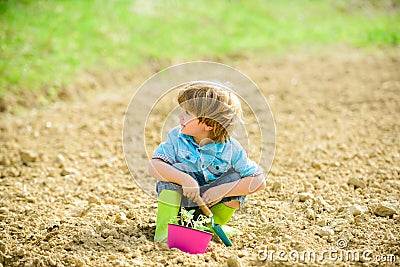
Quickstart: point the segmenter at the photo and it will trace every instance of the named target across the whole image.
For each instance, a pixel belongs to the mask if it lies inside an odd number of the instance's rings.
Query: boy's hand
[[[182,185],[183,193],[184,196],[193,201],[194,201],[200,197],[200,192],[198,184],[193,178],[190,178],[186,180],[185,181]]]
[[[226,184],[223,184],[209,189],[205,192],[203,194],[202,198],[204,202],[208,206],[212,206],[220,202],[228,193],[232,188],[231,189],[229,185],[227,188]]]

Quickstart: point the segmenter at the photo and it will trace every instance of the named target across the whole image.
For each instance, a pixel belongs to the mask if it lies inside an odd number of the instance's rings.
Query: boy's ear
[[[212,131],[213,129],[213,127],[211,126],[206,125],[205,128],[206,131]]]

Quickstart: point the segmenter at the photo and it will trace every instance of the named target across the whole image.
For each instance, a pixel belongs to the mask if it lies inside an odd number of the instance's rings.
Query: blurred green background
[[[15,105],[24,105],[24,92],[33,92],[37,99],[36,104],[46,104],[57,98],[61,89],[67,84],[73,84],[78,74],[90,70],[95,70],[99,73],[115,70],[134,70],[150,61],[173,62],[207,59],[220,59],[238,56],[243,54],[266,58],[306,49],[312,50],[325,49],[339,45],[372,50],[400,46],[400,1],[372,0],[368,1],[354,0],[230,0],[210,1],[146,0],[126,1],[98,0],[35,0],[0,0],[0,98],[2,111],[12,111]]]

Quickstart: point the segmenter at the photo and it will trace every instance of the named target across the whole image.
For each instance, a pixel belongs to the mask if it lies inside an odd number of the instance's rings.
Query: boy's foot
[[[242,235],[244,233],[238,229],[226,225],[222,225],[221,227],[223,231],[224,231],[228,238],[234,236],[238,235]]]
[[[157,250],[164,251],[169,250],[169,247],[167,243],[157,242],[154,243]]]

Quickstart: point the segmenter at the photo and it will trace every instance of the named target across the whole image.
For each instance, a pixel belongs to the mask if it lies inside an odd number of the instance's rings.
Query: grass
[[[343,44],[349,46],[377,48],[384,46],[398,46],[400,42],[400,18],[398,1],[350,1],[340,0],[322,1],[300,0],[225,0],[217,1],[139,0],[133,1],[89,0],[85,1],[65,0],[46,0],[28,1],[0,0],[0,97],[9,94],[18,95],[25,91],[32,91],[50,98],[55,97],[60,87],[67,83],[73,82],[76,74],[93,68],[106,70],[121,69],[134,69],[148,60],[179,60],[183,61],[217,57],[246,52],[256,52],[263,56],[278,54],[301,47],[323,47],[329,45]]]

